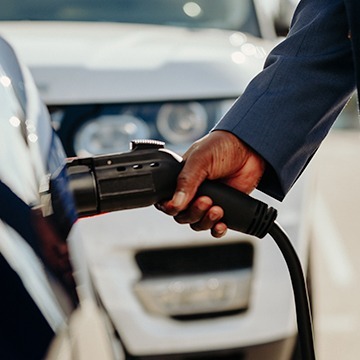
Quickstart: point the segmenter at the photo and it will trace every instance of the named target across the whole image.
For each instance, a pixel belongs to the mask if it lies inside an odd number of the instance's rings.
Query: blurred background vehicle
[[[281,39],[277,32],[275,7],[265,9],[261,1],[254,0],[140,1],[88,1],[36,2],[11,0],[4,3],[0,18],[0,33],[13,45],[20,57],[29,66],[42,97],[51,113],[52,123],[62,142],[68,156],[86,156],[127,150],[132,138],[151,138],[165,141],[169,148],[181,154],[192,142],[208,132],[261,69],[268,51]],[[83,239],[90,276],[83,280],[83,289],[96,288],[96,295],[109,317],[118,342],[117,347],[125,352],[126,359],[228,359],[235,358],[280,360],[291,358],[296,340],[296,326],[291,286],[285,264],[273,241],[267,237],[261,240],[230,231],[224,240],[216,241],[206,233],[196,233],[151,208],[109,214],[81,220],[78,227]],[[255,196],[279,209],[279,221],[290,235],[307,270],[309,253],[307,206],[308,197],[307,178],[305,174],[282,204],[278,203],[262,194],[255,192]]]
[[[69,155],[84,153],[103,153],[128,149],[129,138],[150,137],[163,139],[172,147],[184,148],[209,130],[262,66],[266,53],[277,41],[274,26],[270,18],[256,2],[227,0],[198,2],[174,1],[130,2],[96,2],[88,3],[69,1],[51,5],[47,2],[38,2],[27,7],[9,1],[2,16],[1,32],[10,41],[29,66],[44,100],[51,110],[54,123]],[[15,20],[8,23],[4,20]]]

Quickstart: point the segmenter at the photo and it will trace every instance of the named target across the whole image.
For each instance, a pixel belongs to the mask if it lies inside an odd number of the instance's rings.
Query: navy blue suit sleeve
[[[267,58],[263,71],[251,81],[246,90],[214,129],[230,131],[250,146],[266,160],[267,168],[258,189],[281,201],[311,159],[349,98],[355,90],[355,78],[349,29],[343,0],[302,0],[295,13],[287,38],[274,48]]]

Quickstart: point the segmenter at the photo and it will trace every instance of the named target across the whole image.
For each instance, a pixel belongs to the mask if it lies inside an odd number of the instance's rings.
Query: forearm
[[[245,92],[214,129],[230,131],[241,139],[266,160],[267,168],[259,189],[278,199],[282,199],[302,172],[312,157],[355,88],[355,83],[348,29],[344,7],[341,0],[322,0],[320,1],[302,1],[295,15],[292,27],[287,39],[274,49],[268,58],[263,71],[251,82]]]

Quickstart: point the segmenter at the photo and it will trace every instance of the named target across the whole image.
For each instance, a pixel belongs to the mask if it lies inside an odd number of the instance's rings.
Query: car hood
[[[1,22],[0,32],[13,46],[20,57],[30,68],[44,100],[47,104],[69,104],[74,103],[173,100],[199,98],[219,98],[234,97],[240,95],[251,78],[261,70],[267,52],[274,44],[245,34],[213,29],[190,29],[150,25],[102,23],[40,22]]]

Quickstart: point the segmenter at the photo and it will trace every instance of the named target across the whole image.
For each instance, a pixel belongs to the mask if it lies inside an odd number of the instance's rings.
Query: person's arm
[[[355,80],[348,26],[343,2],[339,0],[303,0],[297,9],[288,37],[273,50],[268,57],[264,69],[249,85],[244,93],[237,101],[209,135],[195,143],[185,154],[185,166],[179,177],[176,191],[172,200],[160,205],[161,209],[182,223],[190,223],[192,228],[196,230],[211,229],[213,236],[220,237],[226,232],[226,225],[221,223],[222,209],[212,205],[211,199],[204,197],[193,199],[198,187],[205,178],[219,179],[240,190],[250,192],[262,178],[257,188],[281,201],[309,162],[340,112],[355,89]],[[244,179],[251,185],[247,188]],[[224,162],[231,165],[224,166]]]
[[[295,13],[288,37],[273,50],[268,57],[263,71],[250,83],[245,92],[237,101],[216,127],[215,130],[224,130],[232,132],[266,160],[266,170],[258,189],[281,201],[311,159],[334,122],[355,89],[355,78],[349,30],[343,0],[306,0],[301,2]]]

